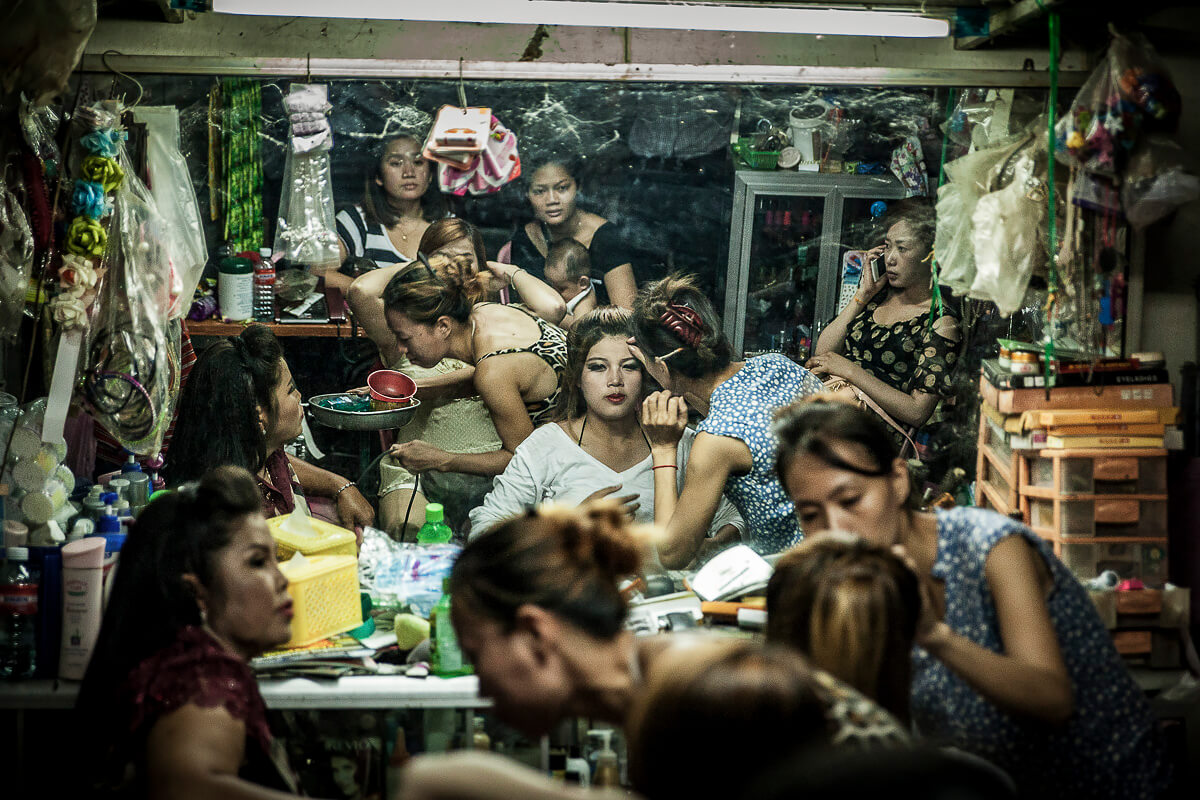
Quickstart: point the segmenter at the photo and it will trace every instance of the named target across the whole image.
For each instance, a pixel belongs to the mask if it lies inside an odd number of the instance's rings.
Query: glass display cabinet
[[[905,196],[900,183],[890,175],[833,174],[825,173],[739,170],[735,175],[724,319],[725,331],[737,357],[776,350],[803,362],[822,327],[836,315],[842,280],[842,262],[845,251],[870,247],[872,235],[878,236],[875,216],[883,207]]]

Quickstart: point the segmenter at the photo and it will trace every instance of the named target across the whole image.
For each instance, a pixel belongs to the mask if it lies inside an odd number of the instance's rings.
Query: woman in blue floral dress
[[[848,530],[885,546],[901,548],[922,580],[923,610],[913,651],[912,719],[921,735],[982,756],[1010,772],[1023,797],[1152,798],[1164,791],[1168,775],[1159,735],[1147,701],[1125,668],[1087,592],[1055,556],[1047,543],[1022,524],[992,512],[967,507],[930,513],[914,510],[907,470],[883,424],[871,413],[843,403],[799,403],[782,414],[775,429],[781,443],[778,471],[806,531]]]

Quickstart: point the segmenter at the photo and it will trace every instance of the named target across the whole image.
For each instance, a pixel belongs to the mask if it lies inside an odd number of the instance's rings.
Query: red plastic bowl
[[[416,391],[416,384],[409,376],[397,371],[384,369],[372,372],[368,377],[367,381],[371,397],[374,399],[386,402],[394,402],[406,400],[412,397]]]

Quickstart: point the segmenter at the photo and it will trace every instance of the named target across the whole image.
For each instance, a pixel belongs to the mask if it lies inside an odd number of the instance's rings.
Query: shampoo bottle
[[[599,787],[616,787],[620,785],[620,779],[619,764],[616,752],[612,749],[611,744],[612,730],[604,730],[599,732],[602,742],[602,747],[597,755],[595,771],[592,777],[592,786]]]

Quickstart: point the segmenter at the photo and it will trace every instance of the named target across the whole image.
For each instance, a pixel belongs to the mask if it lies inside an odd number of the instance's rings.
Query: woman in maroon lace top
[[[289,640],[292,604],[261,509],[261,497],[252,475],[238,467],[219,467],[199,481],[156,499],[141,514],[127,539],[100,634],[77,701],[79,745],[74,751],[87,762],[79,769],[80,796],[269,798],[295,793],[294,781],[266,723],[265,708],[248,660]]]

